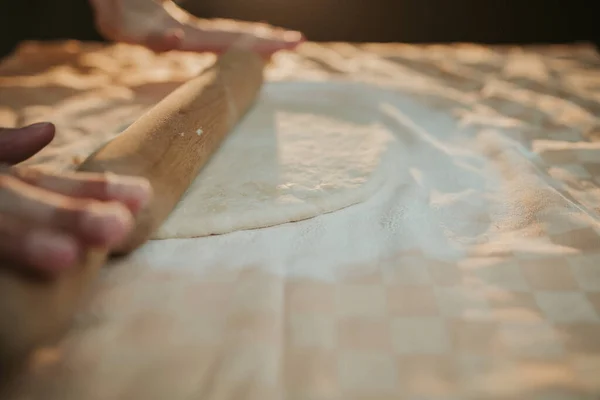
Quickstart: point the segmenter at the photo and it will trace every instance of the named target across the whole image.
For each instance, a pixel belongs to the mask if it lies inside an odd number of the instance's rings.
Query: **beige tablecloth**
[[[153,241],[126,260],[105,270],[90,304],[62,344],[41,354],[35,365],[15,383],[7,399],[81,400],[354,399],[468,400],[473,399],[599,399],[600,390],[600,57],[588,46],[511,47],[307,44],[296,53],[277,54],[267,74],[270,80],[332,81],[382,88],[374,116],[398,136],[398,174],[369,201],[313,219],[270,228],[197,239]],[[50,118],[60,129],[54,145],[29,162],[53,168],[69,168],[167,93],[210,63],[212,56],[172,53],[159,56],[129,45],[104,46],[72,42],[49,45],[27,44],[0,65],[0,125],[19,125]]]

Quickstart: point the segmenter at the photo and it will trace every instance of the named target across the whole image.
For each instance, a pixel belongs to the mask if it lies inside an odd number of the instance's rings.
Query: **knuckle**
[[[10,221],[4,214],[0,213],[0,236],[8,230],[9,230],[10,222]]]
[[[97,191],[104,196],[110,193],[112,181],[110,175],[104,174],[98,178],[95,184],[97,187]]]
[[[95,198],[104,196],[108,192],[110,185],[110,180],[105,174],[85,173],[76,173],[70,178],[77,185],[77,193],[86,197]]]
[[[86,219],[89,214],[89,207],[82,205],[72,209],[67,212],[69,216],[65,220],[66,224],[70,227],[67,229],[78,231],[80,227],[84,224]]]
[[[83,198],[81,199],[72,199],[72,203],[71,206],[72,212],[76,214],[77,215],[84,214],[94,207],[97,203],[95,200]]]
[[[33,168],[19,167],[13,167],[11,170],[13,176],[36,185],[43,177],[45,174],[38,170]]]
[[[0,239],[4,239],[16,236],[22,231],[22,223],[10,216],[2,213],[0,213]]]
[[[13,180],[14,182],[14,178],[6,174],[1,174],[0,172],[0,190],[4,190],[9,189],[12,185]]]
[[[62,205],[60,209],[57,210],[57,218],[62,219],[65,224],[71,225],[78,224],[85,216],[89,211],[88,211],[92,206],[93,202],[91,200],[83,199],[69,199],[69,201]]]

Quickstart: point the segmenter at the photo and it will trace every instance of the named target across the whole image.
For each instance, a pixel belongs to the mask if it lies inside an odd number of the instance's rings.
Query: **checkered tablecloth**
[[[28,373],[17,381],[8,399],[80,400],[317,399],[495,400],[599,399],[600,388],[600,57],[588,46],[511,47],[307,44],[296,53],[277,54],[267,74],[270,80],[340,81],[372,85],[386,92],[379,105],[381,121],[396,130],[400,147],[397,181],[390,182],[369,201],[313,219],[270,228],[197,239],[153,241],[131,257],[105,269],[91,302],[63,343],[40,354]],[[5,125],[19,125],[45,118],[56,121],[60,134],[55,146],[30,162],[67,169],[179,83],[210,63],[211,56],[173,53],[159,56],[127,45],[103,46],[71,42],[48,45],[29,44],[0,65],[0,117]]]

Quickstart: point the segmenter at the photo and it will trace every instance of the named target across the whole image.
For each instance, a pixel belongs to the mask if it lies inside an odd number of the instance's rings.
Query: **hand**
[[[5,260],[46,273],[56,273],[74,265],[83,251],[89,247],[112,248],[122,242],[133,227],[133,216],[150,200],[151,190],[149,183],[144,179],[91,173],[72,173],[57,175],[47,174],[31,168],[5,165],[20,162],[32,156],[48,144],[54,138],[54,126],[48,122],[17,129],[0,128],[0,163],[6,163],[0,169],[0,261]]]
[[[222,53],[244,36],[251,36],[254,40],[254,50],[268,57],[279,50],[292,49],[304,41],[303,35],[298,32],[274,28],[265,24],[236,22],[228,24],[232,29],[225,29],[223,21],[215,24],[205,20],[201,21],[184,11],[170,0],[90,0],[95,12],[96,26],[104,37],[110,40],[143,45],[157,52],[175,50]]]

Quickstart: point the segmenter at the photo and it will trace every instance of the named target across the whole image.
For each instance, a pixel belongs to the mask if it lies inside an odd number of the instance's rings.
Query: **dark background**
[[[566,43],[580,41],[594,41],[597,45],[600,29],[600,18],[592,10],[592,6],[600,0],[545,1],[541,0],[295,0],[186,0],[182,6],[200,17],[223,17],[250,20],[263,20],[279,26],[303,31],[310,40],[322,41],[437,42],[524,43]],[[92,13],[86,0],[0,0],[0,56],[9,52],[18,41],[25,39],[53,39],[72,38],[84,40],[100,40],[93,26]]]

